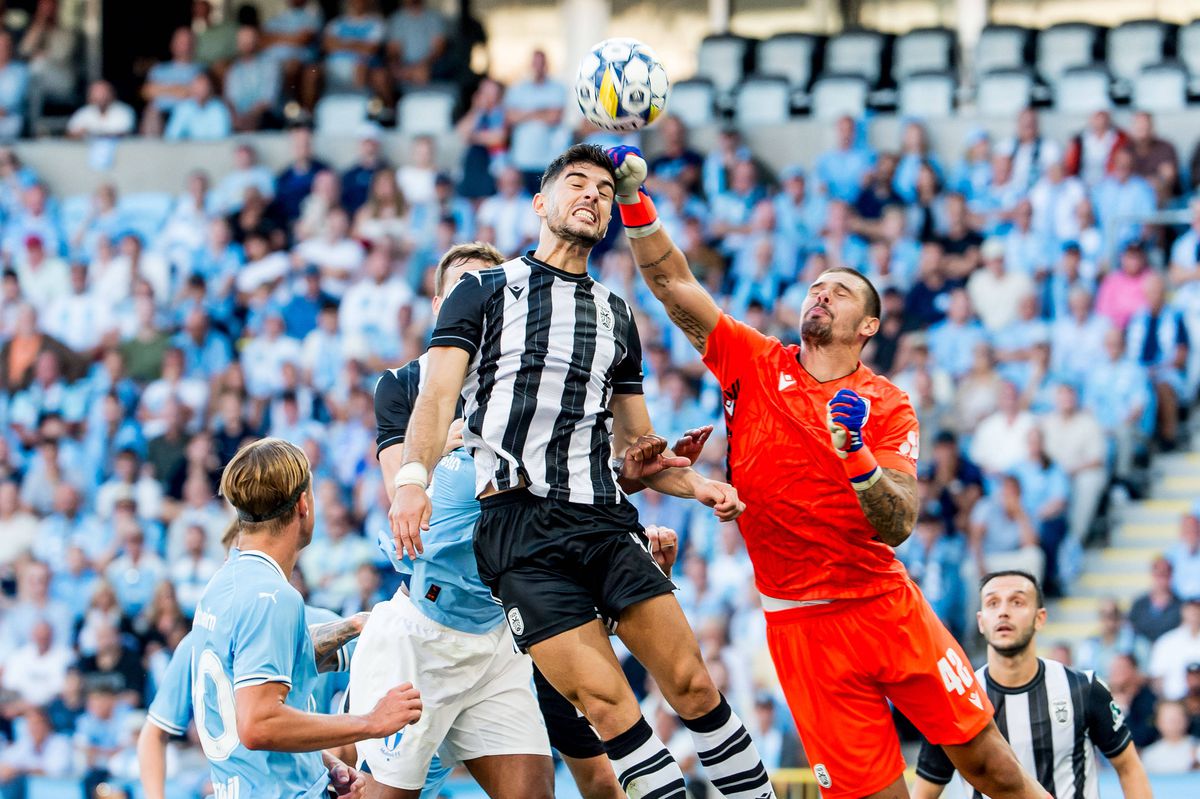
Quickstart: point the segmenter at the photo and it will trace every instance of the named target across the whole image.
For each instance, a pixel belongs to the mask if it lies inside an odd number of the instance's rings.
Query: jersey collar
[[[803,379],[812,384],[821,386],[837,384],[841,381],[851,378],[859,374],[865,368],[861,360],[857,362],[854,370],[847,374],[833,379],[824,381],[819,380],[808,371],[800,360],[801,350],[800,346],[794,346],[791,359],[796,371]]]
[[[589,283],[593,280],[588,273],[578,274],[568,272],[551,265],[534,257],[534,251],[530,250],[522,258],[528,265],[548,272],[554,276],[569,281],[583,283]]]
[[[284,573],[280,565],[269,555],[264,552],[257,550],[241,550],[239,554],[239,559],[244,558],[255,558],[263,560],[274,569],[285,582],[289,582],[288,578]]]
[[[1014,687],[1003,686],[994,681],[989,670],[985,670],[985,675],[988,687],[1004,694],[1013,695],[1026,693],[1043,680],[1045,676],[1045,662],[1042,658],[1038,658],[1038,668],[1036,674],[1030,681],[1023,685]]]

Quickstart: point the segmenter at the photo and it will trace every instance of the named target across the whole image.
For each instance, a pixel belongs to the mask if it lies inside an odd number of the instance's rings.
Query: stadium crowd
[[[142,208],[105,184],[86,200],[58,196],[10,151],[0,153],[0,729],[0,793],[18,797],[29,773],[133,783],[135,734],[172,650],[188,629],[198,596],[224,557],[219,540],[232,515],[215,493],[220,471],[244,440],[272,434],[304,446],[316,474],[317,533],[293,578],[311,603],[345,614],[367,609],[394,589],[398,579],[374,541],[387,524],[387,503],[374,453],[373,386],[380,371],[418,356],[430,331],[431,266],[451,243],[482,239],[510,255],[522,253],[538,235],[529,192],[549,158],[580,131],[564,129],[565,90],[538,53],[528,80],[507,87],[484,78],[456,130],[465,147],[460,170],[439,172],[436,139],[416,139],[402,165],[383,160],[378,127],[363,129],[354,166],[340,172],[321,162],[307,128],[290,129],[292,160],[278,175],[259,165],[252,145],[234,142],[236,168],[222,177],[193,173],[168,208]],[[1195,177],[1141,113],[1122,131],[1101,111],[1069,142],[1046,139],[1032,109],[1020,114],[1007,141],[971,132],[956,163],[938,163],[920,120],[907,121],[900,140],[878,150],[867,144],[869,121],[837,120],[834,146],[809,163],[770,173],[732,129],[706,154],[693,150],[678,119],[661,122],[648,185],[664,222],[703,282],[729,311],[786,341],[795,339],[807,282],[827,266],[850,266],[868,276],[884,295],[883,327],[866,352],[867,362],[910,394],[920,420],[922,514],[900,556],[952,633],[974,647],[974,577],[990,569],[1023,568],[1044,578],[1050,595],[1069,593],[1088,543],[1103,539],[1113,506],[1145,492],[1149,459],[1187,443],[1186,422],[1200,379],[1200,199],[1191,198]],[[1099,635],[1060,655],[1107,678],[1152,772],[1200,768],[1200,506],[1182,518],[1179,544],[1151,566],[1153,589],[1128,611],[1106,603]],[[644,520],[680,533],[679,600],[698,633],[710,670],[753,734],[769,768],[800,764],[803,757],[771,671],[751,568],[735,524],[721,525],[694,504],[645,491],[634,498]],[[142,127],[172,137],[224,137],[278,118],[286,82],[253,66],[275,48],[311,64],[319,22],[297,1],[279,18],[233,30],[237,54],[223,69],[223,102],[195,59],[191,32],[172,39],[173,60],[150,72]],[[616,223],[592,264],[595,276],[638,308],[651,417],[668,440],[697,425],[721,424],[723,396],[691,347],[648,294]],[[387,26],[354,0],[325,29],[321,79],[390,90],[435,75],[445,29],[414,1],[400,11],[426,21]],[[71,121],[72,136],[132,133],[136,116],[100,81]],[[684,771],[698,767],[691,742],[630,657],[627,672]],[[204,796],[208,768],[193,738],[173,746],[172,771],[180,792]],[[1191,208],[1185,230],[1141,224],[1156,209]],[[724,450],[717,433],[699,467],[721,476]],[[12,68],[10,40],[0,36],[0,72]]]

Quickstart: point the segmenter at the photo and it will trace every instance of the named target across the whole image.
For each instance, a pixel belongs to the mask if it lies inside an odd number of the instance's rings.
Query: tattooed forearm
[[[858,501],[869,522],[878,532],[877,539],[890,546],[897,546],[907,539],[915,525],[917,513],[916,481],[912,476],[896,470],[884,469],[881,477],[873,486],[857,494]]]
[[[687,337],[691,344],[701,353],[705,353],[707,338],[712,329],[702,324],[698,318],[677,303],[667,307],[668,316]]]
[[[318,672],[329,672],[339,670],[338,653],[341,648],[359,636],[368,613],[360,613],[348,618],[310,626],[309,631],[313,646]]]
[[[676,251],[674,248],[668,250],[662,255],[649,262],[639,264],[640,269],[645,270],[653,269],[659,267],[671,257]]]

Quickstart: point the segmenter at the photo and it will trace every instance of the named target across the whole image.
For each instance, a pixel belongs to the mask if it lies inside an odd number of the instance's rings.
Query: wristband
[[[631,197],[620,195],[616,198],[622,222],[625,228],[626,235],[630,238],[641,238],[652,234],[661,228],[661,223],[652,199],[643,191],[639,190],[637,194]]]
[[[396,490],[403,486],[416,485],[427,490],[429,483],[429,476],[427,468],[419,462],[413,461],[402,465],[395,475],[393,481],[393,486]]]
[[[865,491],[881,478],[882,472],[873,454],[865,446],[854,452],[845,453],[842,461],[845,472],[850,481],[853,488],[857,491]]]

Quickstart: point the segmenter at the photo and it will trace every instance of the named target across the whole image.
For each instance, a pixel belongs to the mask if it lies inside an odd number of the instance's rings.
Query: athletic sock
[[[622,789],[628,796],[640,799],[686,799],[685,784],[681,770],[664,745],[655,735],[645,719],[641,718],[633,727],[614,738],[604,742],[604,747],[610,759]]]
[[[682,721],[692,734],[699,759],[706,770],[714,787],[725,797],[732,799],[773,799],[774,795],[770,780],[761,758],[746,729],[722,695],[718,706],[700,718]]]

